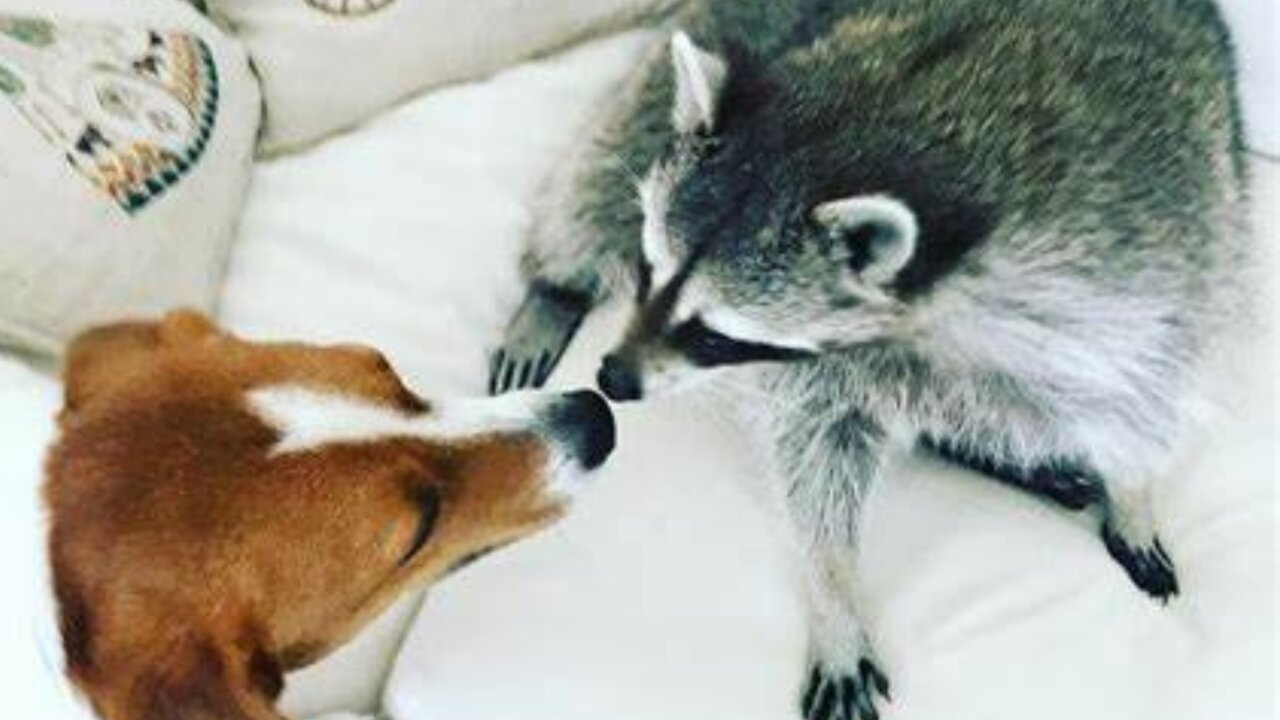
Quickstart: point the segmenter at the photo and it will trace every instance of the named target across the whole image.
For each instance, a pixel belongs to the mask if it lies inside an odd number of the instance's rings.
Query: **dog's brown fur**
[[[60,438],[48,459],[46,497],[51,519],[50,550],[69,676],[104,720],[280,720],[274,705],[284,671],[311,662],[340,643],[412,583],[429,581],[472,554],[510,541],[548,524],[565,510],[541,489],[547,449],[531,434],[490,435],[445,444],[405,438],[358,444],[335,444],[292,454],[271,454],[279,433],[250,411],[244,394],[254,388],[284,383],[345,393],[413,413],[428,412],[428,405],[407,390],[382,356],[367,348],[248,343],[224,333],[198,314],[182,312],[157,323],[119,325],[87,333],[69,351]],[[430,492],[439,498],[438,520],[423,550],[405,558],[423,521],[423,497]]]

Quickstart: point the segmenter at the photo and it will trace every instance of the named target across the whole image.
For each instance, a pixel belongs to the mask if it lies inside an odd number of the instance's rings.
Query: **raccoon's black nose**
[[[608,398],[616,402],[622,402],[639,400],[642,396],[642,387],[640,374],[634,362],[628,361],[617,355],[611,354],[605,357],[597,376],[597,382],[600,388]]]
[[[556,438],[566,444],[585,468],[594,469],[602,465],[614,449],[616,432],[614,418],[607,402],[596,392],[585,390],[567,394],[556,400],[547,416],[547,422]]]

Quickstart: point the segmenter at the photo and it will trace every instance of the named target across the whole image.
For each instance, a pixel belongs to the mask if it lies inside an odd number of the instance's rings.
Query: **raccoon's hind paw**
[[[501,347],[494,352],[490,359],[489,393],[494,395],[520,389],[542,386],[557,365],[584,318],[591,309],[591,302],[588,296],[563,288],[543,283],[535,282],[506,329]]]
[[[801,713],[804,720],[879,720],[876,694],[889,701],[889,684],[886,677],[873,662],[862,658],[853,672],[849,673],[814,663],[801,699]]]
[[[1153,597],[1163,603],[1167,603],[1170,597],[1175,596],[1180,592],[1174,565],[1158,538],[1152,538],[1148,543],[1132,543],[1110,525],[1103,526],[1102,536],[1108,552],[1125,570],[1134,584]]]

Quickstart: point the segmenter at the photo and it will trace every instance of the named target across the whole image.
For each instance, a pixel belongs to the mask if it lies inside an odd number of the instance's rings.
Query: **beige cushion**
[[[184,3],[114,0],[106,18],[98,1],[0,0],[0,299],[0,344],[53,355],[67,338],[88,325],[128,316],[157,313],[178,304],[210,308],[218,290],[226,253],[247,185],[255,135],[260,122],[260,94],[242,51],[208,21]]]
[[[679,0],[209,0],[209,4],[244,41],[262,78],[267,111],[262,150],[274,152],[296,147],[363,121],[394,102],[423,89],[487,75],[505,65],[562,46],[591,32],[673,4]]]

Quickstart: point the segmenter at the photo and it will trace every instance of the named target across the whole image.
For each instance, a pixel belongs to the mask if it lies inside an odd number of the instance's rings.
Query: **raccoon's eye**
[[[735,343],[732,339],[709,328],[698,318],[693,318],[678,326],[671,334],[672,344],[682,351],[693,363],[700,365],[709,365],[720,364],[728,360]]]
[[[695,317],[676,327],[671,334],[669,342],[696,366],[707,367],[754,362],[798,360],[811,357],[810,353],[794,349],[734,339],[710,328],[699,318]]]

